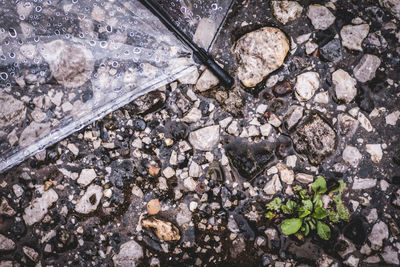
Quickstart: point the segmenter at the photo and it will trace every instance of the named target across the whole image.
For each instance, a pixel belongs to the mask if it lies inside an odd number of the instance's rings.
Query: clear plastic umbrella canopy
[[[188,73],[195,64],[188,49],[149,11],[138,0],[0,0],[0,172],[13,166],[26,158],[124,105],[147,92],[151,91]],[[158,0],[160,5],[183,31],[196,41],[198,45],[208,50],[226,16],[232,1],[224,0]],[[199,32],[199,28],[208,29]]]

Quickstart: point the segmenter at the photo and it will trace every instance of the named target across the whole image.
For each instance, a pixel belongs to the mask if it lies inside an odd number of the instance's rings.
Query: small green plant
[[[322,197],[327,191],[327,186],[325,178],[320,175],[313,183],[311,187],[312,192],[310,192],[300,186],[296,186],[293,188],[296,194],[296,199],[294,200],[288,199],[285,204],[280,198],[274,198],[271,202],[266,205],[268,211],[265,215],[267,219],[272,220],[278,218],[280,214],[284,213],[284,217],[291,217],[283,220],[280,227],[282,231],[285,235],[294,235],[301,240],[312,231],[316,230],[319,237],[325,240],[329,240],[331,236],[331,231],[329,226],[329,222],[334,223],[338,223],[340,220],[349,221],[350,216],[349,212],[342,202],[342,195],[343,191],[346,187],[346,185],[341,179],[339,182],[339,186],[335,189],[329,192],[328,195],[332,197],[332,204],[327,208],[323,207]]]

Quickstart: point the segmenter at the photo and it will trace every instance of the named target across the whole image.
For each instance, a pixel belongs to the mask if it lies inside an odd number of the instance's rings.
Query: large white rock
[[[378,223],[377,223],[373,226],[372,230],[368,238],[370,240],[371,244],[371,248],[374,250],[378,250],[382,247],[383,243],[383,240],[388,238],[389,237],[389,233],[387,225],[383,222],[382,221]]]
[[[375,187],[377,183],[377,181],[376,179],[368,178],[355,178],[353,182],[353,184],[352,189],[355,190],[367,189]]]
[[[233,47],[233,51],[237,58],[239,67],[238,72],[238,77],[245,87],[254,87],[264,79],[268,75],[277,69],[282,65],[287,54],[290,48],[289,41],[285,34],[280,29],[271,27],[264,27],[260,29],[249,33],[240,38]]]
[[[87,214],[96,210],[99,203],[103,194],[102,191],[102,187],[98,185],[90,185],[87,189],[85,193],[77,203],[75,207],[75,211],[79,213],[86,214]]]
[[[195,149],[206,151],[209,151],[213,149],[215,145],[219,142],[219,136],[220,126],[218,125],[212,125],[214,126],[209,126],[195,131],[190,133],[189,137],[189,141]]]
[[[395,111],[389,114],[385,117],[386,124],[389,125],[396,126],[396,124],[398,120],[400,117],[400,111]]]
[[[132,240],[121,245],[119,253],[113,256],[113,261],[115,266],[118,267],[135,267],[139,262],[139,261],[143,256],[143,250],[141,246],[136,242]]]
[[[311,99],[320,85],[320,83],[319,74],[315,72],[306,72],[297,76],[296,81],[295,88],[296,92],[296,96],[299,101],[307,101]]]
[[[325,30],[331,26],[335,20],[335,16],[329,11],[329,9],[324,6],[317,4],[313,4],[315,5],[311,5],[308,7],[307,16],[311,21],[311,22],[315,29],[320,30]]]
[[[282,185],[280,181],[279,177],[276,173],[269,182],[264,186],[263,191],[268,195],[274,195],[282,190]]]
[[[58,196],[56,192],[52,189],[50,189],[46,191],[44,190],[44,186],[40,186],[36,189],[41,195],[41,197],[35,198],[27,208],[25,208],[23,218],[24,219],[26,224],[28,225],[32,225],[35,223],[40,221],[47,214],[48,210],[48,209],[52,204],[58,200]]]
[[[197,81],[195,87],[198,91],[203,92],[213,88],[219,84],[219,80],[210,70],[206,69],[207,70],[204,70],[200,77]]]
[[[9,251],[14,249],[15,248],[15,244],[12,240],[1,234],[0,235],[0,251]]]
[[[345,71],[341,69],[336,70],[332,75],[332,79],[334,86],[337,99],[349,103],[353,100],[357,93],[357,88],[355,87],[357,83],[357,81],[353,78]]]
[[[279,171],[281,180],[285,183],[288,184],[292,184],[294,180],[294,174],[293,170],[290,169],[284,164],[279,163],[278,165],[277,163],[277,167]]]
[[[355,68],[354,67],[353,73],[356,79],[361,82],[366,82],[374,78],[377,70],[381,63],[381,60],[377,56],[369,54],[365,54],[361,59]]]
[[[362,51],[362,43],[363,41],[367,36],[369,32],[369,25],[367,24],[361,24],[359,25],[347,25],[342,28],[340,32],[340,33],[342,40],[342,45],[347,48],[351,50],[355,50]]]
[[[286,24],[298,18],[301,14],[303,10],[303,8],[300,4],[295,1],[272,1],[271,4],[274,16],[283,24]]]
[[[382,148],[380,144],[367,144],[366,146],[366,150],[371,156],[371,160],[375,163],[379,163],[381,160],[383,156]]]
[[[350,146],[346,146],[346,148],[344,149],[342,157],[343,157],[343,160],[349,164],[354,167],[357,167],[359,163],[362,158],[362,156],[358,149],[356,147]]]
[[[83,169],[81,172],[79,177],[77,181],[81,186],[86,186],[90,184],[96,177],[97,176],[95,170],[93,169]]]

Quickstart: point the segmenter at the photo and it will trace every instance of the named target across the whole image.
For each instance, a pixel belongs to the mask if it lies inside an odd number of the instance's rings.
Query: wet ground
[[[269,1],[236,1],[211,52],[236,78],[236,85],[230,90],[217,86],[200,92],[194,82],[176,82],[140,98],[0,175],[0,266],[82,266],[157,266],[208,265],[290,266],[302,264],[312,266],[368,266],[399,265],[400,237],[400,90],[400,52],[399,3],[395,1],[339,1],[318,1],[330,11],[318,23],[318,15],[308,14],[308,10],[317,1],[301,1],[302,12],[285,25],[276,18]],[[293,198],[293,186],[305,184],[299,176],[302,172],[314,178],[322,174],[331,185],[341,179],[348,185],[342,197],[351,215],[350,222],[331,223],[332,237],[326,242],[313,233],[303,240],[281,234],[280,221],[269,221],[265,216],[267,203],[277,196],[284,199]],[[254,87],[244,87],[238,77],[239,61],[232,48],[242,36],[267,26],[280,29],[288,38],[290,49],[281,65]],[[341,30],[348,25],[357,26],[351,35],[361,40],[359,44]],[[304,99],[314,77],[320,82],[308,99]],[[344,84],[345,93],[341,95],[339,86]],[[299,76],[311,72],[303,81]],[[325,25],[332,14],[335,20]]]

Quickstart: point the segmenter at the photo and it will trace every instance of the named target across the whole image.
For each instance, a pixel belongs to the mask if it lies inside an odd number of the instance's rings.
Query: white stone
[[[202,173],[203,172],[201,166],[196,163],[197,162],[192,161],[189,168],[189,176],[192,177],[200,177],[200,176]]]
[[[256,112],[259,114],[264,114],[266,111],[268,107],[268,106],[269,105],[261,104],[257,107]]]
[[[279,163],[278,165],[277,163],[277,167],[279,171],[281,180],[285,183],[288,184],[293,184],[294,178],[295,177],[294,174],[293,170],[290,169],[284,164]]]
[[[335,16],[329,11],[329,9],[324,6],[318,4],[314,4],[309,6],[307,12],[307,16],[311,21],[311,22],[315,29],[320,30],[325,30],[331,26],[335,20]]]
[[[277,127],[281,126],[282,122],[281,121],[275,114],[271,114],[271,115],[268,120],[268,123],[277,128]]]
[[[375,163],[379,163],[381,160],[383,156],[382,148],[380,144],[367,144],[366,146],[366,150],[371,156],[371,160]]]
[[[221,127],[221,128],[225,129],[233,119],[232,117],[228,117],[224,119],[219,122],[219,124]]]
[[[184,122],[190,123],[194,123],[199,122],[202,116],[202,112],[197,108],[192,108],[185,116],[182,120]]]
[[[343,262],[347,265],[351,267],[357,267],[359,263],[360,259],[354,256],[355,255],[350,255],[348,259],[345,261]]]
[[[197,26],[196,30],[193,36],[193,41],[202,48],[206,49],[207,50],[212,42],[213,40],[214,34],[210,34],[212,33],[216,33],[217,31],[217,26],[215,20],[211,19],[212,18],[205,17],[200,19]]]
[[[374,250],[379,250],[382,246],[383,244],[383,240],[388,238],[389,237],[389,233],[387,225],[383,222],[379,222],[374,225],[370,234],[368,238],[371,243],[371,248]]]
[[[313,96],[315,92],[319,87],[320,85],[319,74],[315,72],[306,72],[297,76],[296,81],[295,88],[296,92],[296,96],[299,101],[306,101],[310,100]]]
[[[285,160],[287,166],[291,168],[295,168],[296,167],[297,157],[296,155],[289,155],[291,156],[287,156]]]
[[[197,81],[199,77],[199,73],[197,67],[191,67],[188,73],[182,77],[178,79],[179,83],[183,84],[187,84],[192,85],[196,84]]]
[[[342,45],[347,48],[351,50],[355,50],[362,51],[362,43],[363,41],[367,36],[369,32],[369,25],[367,24],[361,24],[359,25],[347,25],[342,28],[340,32],[340,33],[342,40]]]
[[[103,195],[107,198],[111,198],[112,196],[113,191],[109,188],[108,188],[103,191]]]
[[[328,104],[329,102],[329,93],[328,91],[324,91],[324,92],[317,93],[314,98],[314,102],[322,104]]]
[[[307,41],[309,42],[306,42],[305,47],[306,51],[306,55],[307,53],[308,55],[313,53],[318,47],[318,46],[315,42],[311,41]]]
[[[184,180],[184,184],[185,188],[189,191],[191,191],[191,192],[196,190],[197,185],[196,181],[193,178],[189,177]]]
[[[14,184],[12,188],[13,188],[13,191],[16,197],[18,198],[22,196],[24,192],[23,188],[19,185],[18,184]]]
[[[314,179],[313,175],[311,175],[303,173],[297,173],[295,177],[296,180],[302,183],[308,184],[309,183],[313,182],[314,180]]]
[[[371,209],[370,213],[369,213],[367,217],[366,215],[366,218],[368,222],[369,223],[371,224],[375,222],[378,218],[378,216],[377,209],[373,208],[375,209]]]
[[[369,132],[373,131],[374,128],[372,126],[368,118],[361,112],[359,112],[357,118],[360,123],[360,124],[365,130]]]
[[[290,48],[289,40],[286,36],[280,29],[271,27],[264,27],[255,31],[248,33],[239,39],[234,46],[233,51],[236,56],[239,65],[238,76],[243,85],[247,87],[254,87],[268,75],[277,69],[282,65],[287,54]]]
[[[380,58],[374,55],[369,54],[365,54],[354,68],[353,73],[356,79],[361,82],[366,82],[374,78],[377,70],[381,63],[381,62]]]
[[[235,136],[239,135],[239,126],[237,121],[233,121],[229,126],[227,130],[229,134],[231,134]]]
[[[399,257],[399,253],[395,248],[390,246],[386,246],[384,249],[383,253],[381,255],[384,260],[387,264],[392,264],[397,266],[400,264]]]
[[[400,115],[400,111],[395,111],[391,113],[385,117],[386,123],[388,125],[396,126],[398,119],[399,121]]]
[[[346,148],[344,149],[342,157],[343,157],[344,161],[354,167],[357,167],[362,158],[362,156],[358,149],[356,147],[350,146],[346,146]]]
[[[382,179],[380,182],[380,186],[382,191],[385,191],[389,188],[390,184],[386,181]]]
[[[67,145],[67,148],[76,156],[79,154],[79,150],[77,146],[74,144],[71,143]]]
[[[38,222],[47,214],[48,210],[48,209],[52,204],[58,200],[58,196],[56,192],[52,189],[50,189],[46,191],[44,190],[44,186],[40,186],[36,189],[41,195],[41,197],[35,198],[30,204],[27,208],[25,208],[23,217],[27,225],[32,225],[37,222]]]
[[[338,120],[339,130],[341,134],[349,136],[353,136],[355,133],[359,125],[359,122],[355,119],[347,114],[346,114],[343,113],[338,115]]]
[[[267,170],[267,175],[277,174],[279,171],[277,167],[275,166],[273,166]]]
[[[310,38],[312,33],[307,33],[302,35],[301,35],[296,38],[296,42],[297,44],[301,44],[305,42]]]
[[[113,256],[113,262],[116,267],[135,267],[139,262],[139,261],[143,256],[143,250],[141,246],[136,242],[132,240],[121,245],[119,253]]]
[[[303,116],[304,109],[302,106],[292,105],[289,109],[287,114],[285,118],[285,121],[287,129],[290,130],[300,121]]]
[[[23,246],[23,251],[26,256],[34,262],[38,262],[39,258],[39,254],[33,249],[27,246]]]
[[[334,86],[337,99],[349,103],[353,100],[357,93],[357,89],[356,87],[357,81],[348,74],[348,73],[341,69],[336,70],[332,75],[332,79]]]
[[[190,202],[189,206],[189,210],[192,212],[193,212],[197,209],[198,205],[198,203],[194,201]]]
[[[274,16],[283,24],[286,24],[298,18],[301,14],[303,10],[303,8],[300,4],[295,1],[272,1],[271,4]]]
[[[248,133],[249,137],[255,137],[260,135],[260,131],[259,130],[256,126],[252,125],[251,125],[248,130]]]
[[[195,149],[201,150],[204,151],[209,151],[213,149],[217,144],[219,141],[219,136],[220,126],[218,125],[212,125],[214,126],[209,126],[195,131],[190,133],[189,137],[189,141]]]
[[[175,174],[175,170],[173,168],[169,167],[165,168],[163,171],[163,175],[166,176],[164,177],[168,179],[174,176]]]
[[[201,75],[196,84],[195,87],[198,91],[203,92],[213,88],[219,84],[219,80],[218,79],[210,70],[206,69]]]
[[[260,127],[261,134],[266,137],[269,136],[272,130],[272,126],[268,123],[265,124],[261,126]]]
[[[98,205],[99,204],[103,194],[102,191],[102,187],[98,185],[90,185],[87,189],[85,193],[76,204],[75,209],[76,212],[84,214],[88,214],[96,210]]]
[[[264,192],[268,195],[274,195],[282,190],[282,186],[278,175],[276,173],[272,178],[265,186],[263,189]]]
[[[354,178],[352,189],[355,190],[362,190],[371,188],[376,187],[377,181],[376,179],[368,178]]]
[[[90,184],[96,177],[97,175],[94,169],[83,169],[81,172],[79,177],[77,181],[81,186],[86,186]]]
[[[0,235],[0,251],[9,251],[15,249],[15,245],[14,241],[13,241],[5,236],[1,234]]]

